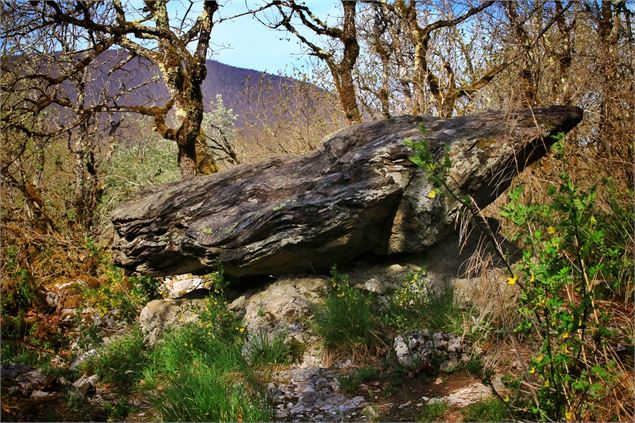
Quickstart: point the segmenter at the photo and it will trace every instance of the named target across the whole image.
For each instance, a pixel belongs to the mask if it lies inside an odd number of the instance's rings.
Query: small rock
[[[43,391],[38,390],[34,390],[31,394],[31,398],[36,400],[43,399],[53,396],[53,395],[54,394]]]
[[[465,407],[474,403],[484,400],[492,395],[491,389],[481,383],[474,383],[466,387],[455,391],[454,391],[449,395],[445,397],[445,400],[449,406],[458,407]]]
[[[231,311],[236,311],[244,309],[246,302],[246,295],[241,295],[230,303],[228,307]]]
[[[72,384],[82,395],[87,396],[93,395],[96,391],[96,384],[99,379],[99,375],[93,375],[89,377],[84,375]]]
[[[439,385],[443,383],[443,382],[442,378],[436,378],[436,380],[434,382],[435,385]]]
[[[79,356],[73,361],[69,367],[69,370],[74,371],[78,369],[82,364],[86,362],[87,359],[93,356],[97,353],[97,349],[92,349],[88,351],[87,351]]]
[[[385,288],[377,278],[372,278],[370,279],[364,283],[363,288],[367,290],[368,291],[382,295],[385,293]]]
[[[154,300],[148,303],[142,310],[139,317],[139,321],[146,345],[151,346],[156,344],[165,330],[175,325],[180,325],[191,322],[196,321],[208,302],[205,298],[178,299]]]
[[[56,292],[48,291],[47,290],[45,299],[50,308],[54,308],[58,308],[57,307],[59,303],[59,296]]]
[[[44,384],[46,377],[42,374],[40,370],[34,370],[18,375],[16,378],[16,382],[21,392],[26,395],[30,394],[32,391],[36,390]]]
[[[443,372],[449,372],[457,368],[458,364],[458,358],[456,353],[450,353],[449,356],[448,360],[445,361],[441,363],[440,370]]]
[[[26,364],[20,363],[15,364],[1,365],[0,368],[0,379],[15,379],[18,375],[29,372],[36,369],[31,366]]]

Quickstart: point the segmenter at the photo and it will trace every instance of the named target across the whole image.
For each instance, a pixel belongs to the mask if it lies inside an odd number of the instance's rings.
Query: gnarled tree
[[[197,167],[197,162],[205,162],[209,164],[209,158],[200,161],[202,148],[197,161],[197,145],[202,145],[201,123],[203,115],[203,100],[201,85],[206,75],[206,58],[218,3],[214,1],[203,2],[197,19],[189,18],[192,6],[176,21],[170,18],[166,0],[147,1],[137,6],[117,0],[105,3],[84,1],[71,2],[16,2],[2,7],[3,24],[0,36],[6,45],[15,47],[11,56],[3,54],[2,63],[3,71],[12,75],[5,85],[9,97],[28,92],[28,102],[21,101],[19,107],[3,113],[2,122],[5,127],[25,132],[27,128],[24,118],[53,110],[66,117],[59,131],[69,131],[80,126],[83,119],[90,114],[132,112],[150,116],[154,121],[154,127],[162,137],[177,142],[179,167],[184,178],[216,170],[214,166]],[[69,89],[69,80],[88,71],[105,54],[112,54],[114,48],[118,49],[110,61],[108,75],[125,68],[126,64],[134,60],[140,60],[156,66],[167,89],[168,98],[153,102],[130,101],[130,94],[145,83],[104,87],[103,91],[92,96],[82,95]],[[39,58],[40,51],[29,52],[20,48],[25,40],[35,34],[46,34],[52,37],[50,54]],[[15,70],[16,60],[30,60],[45,64],[31,67],[31,71]],[[171,110],[175,111],[176,122],[170,123],[166,117]],[[62,51],[52,52],[56,47]]]
[[[283,28],[298,38],[309,50],[310,54],[324,61],[329,68],[343,111],[349,123],[361,122],[362,118],[357,101],[356,88],[353,77],[353,73],[360,51],[357,37],[356,14],[357,0],[341,0],[343,14],[341,26],[332,26],[312,12],[310,8],[295,0],[275,0],[270,4],[275,5],[279,14],[269,26],[275,28]],[[340,45],[341,52],[334,48],[320,46],[309,37],[305,35],[297,28],[298,23],[318,36],[324,36]]]

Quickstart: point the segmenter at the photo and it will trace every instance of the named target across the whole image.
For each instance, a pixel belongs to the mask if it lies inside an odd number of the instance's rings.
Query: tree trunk
[[[333,75],[334,79],[338,81],[336,85],[339,95],[341,104],[347,120],[350,124],[361,122],[362,119],[357,102],[355,86],[352,75],[352,68],[350,69],[340,70],[338,76]]]

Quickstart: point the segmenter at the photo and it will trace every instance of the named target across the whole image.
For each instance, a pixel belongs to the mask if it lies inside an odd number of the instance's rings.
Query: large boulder
[[[486,206],[508,187],[513,176],[546,154],[555,134],[571,130],[582,119],[582,110],[576,107],[554,106],[510,113],[492,112],[449,119],[420,116],[406,116],[348,127],[327,138],[319,149],[302,157],[275,159],[252,165],[239,166],[222,173],[190,179],[145,191],[119,206],[111,216],[117,236],[113,245],[115,263],[128,271],[154,275],[165,275],[207,271],[221,264],[226,274],[237,276],[309,271],[349,261],[368,253],[381,254],[421,252],[444,237],[452,226],[457,204],[450,196],[428,195],[433,189],[424,172],[408,161],[413,151],[403,143],[405,139],[426,139],[439,160],[447,147],[452,161],[448,182],[459,192],[471,195],[481,207]]]

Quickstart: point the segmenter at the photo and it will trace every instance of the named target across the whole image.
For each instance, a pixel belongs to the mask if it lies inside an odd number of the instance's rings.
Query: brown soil
[[[420,416],[421,409],[426,402],[422,397],[433,398],[443,397],[454,391],[479,381],[479,379],[466,372],[462,371],[450,374],[444,374],[438,377],[433,377],[421,375],[406,377],[402,380],[396,381],[378,381],[361,384],[356,395],[363,395],[368,401],[377,404],[380,414],[379,421],[417,421]],[[462,415],[456,410],[449,409],[443,420],[456,422],[461,421]]]

